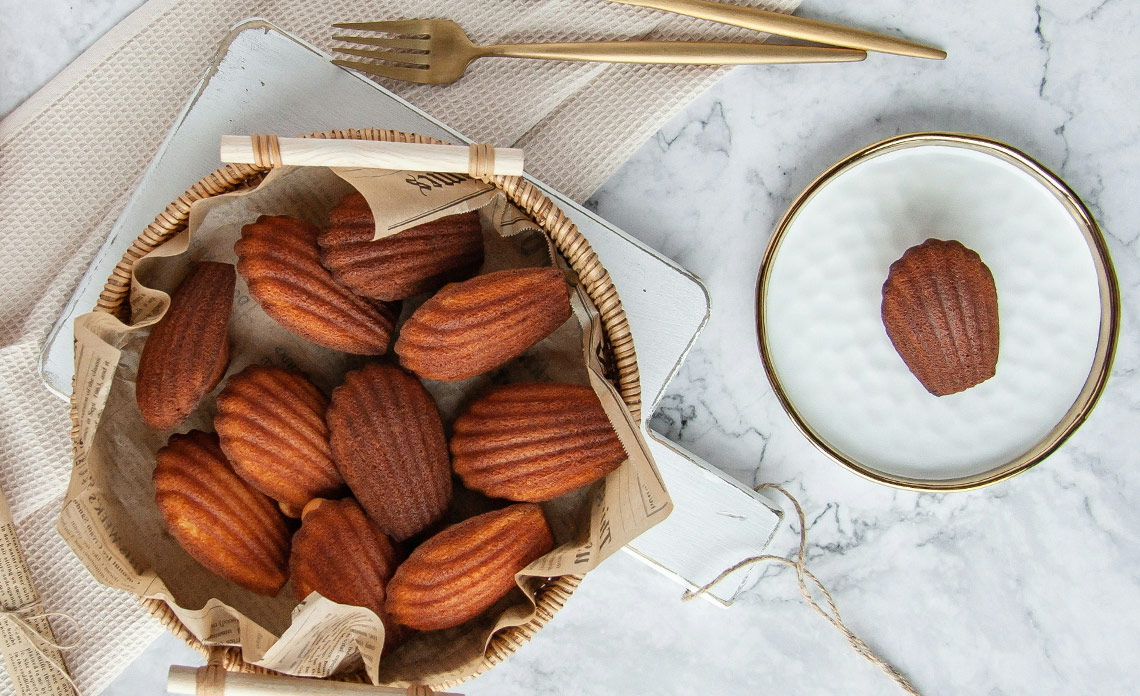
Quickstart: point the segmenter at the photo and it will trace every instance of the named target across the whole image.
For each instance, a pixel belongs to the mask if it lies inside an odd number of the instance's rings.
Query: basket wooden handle
[[[405,696],[463,696],[455,693],[436,692],[425,686],[414,686],[406,688],[389,687],[316,679],[252,673],[228,672],[217,664],[199,668],[172,666],[168,672],[167,690],[169,694],[188,696],[320,696],[325,695],[348,696],[356,694],[374,696],[394,695]]]
[[[494,148],[486,144],[454,145],[376,141],[349,139],[289,138],[270,135],[237,136],[226,135],[221,138],[220,155],[222,162],[251,164],[263,168],[274,166],[301,166],[352,167],[433,172],[466,173],[474,177],[503,176],[519,176],[523,174],[524,157],[521,148]]]

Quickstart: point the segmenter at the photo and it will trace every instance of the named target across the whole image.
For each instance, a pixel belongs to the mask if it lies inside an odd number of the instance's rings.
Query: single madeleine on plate
[[[975,386],[994,376],[998,360],[999,340],[998,298],[992,274],[976,252],[953,240],[928,239],[921,244],[910,248],[891,266],[882,290],[881,312],[884,325],[893,345],[909,369],[928,391],[937,396],[953,394]]]
[[[417,309],[403,325],[394,348],[401,365],[423,378],[444,381],[458,381],[484,373],[519,355],[549,335],[571,316],[568,285],[561,271],[553,268],[521,268],[494,272],[445,287]]]
[[[450,444],[454,469],[467,487],[493,497],[518,501],[539,502],[549,500],[596,481],[618,467],[626,458],[626,453],[593,389],[587,386],[561,383],[524,383],[497,387],[474,401],[454,423]]]
[[[554,541],[541,507],[535,504],[519,503],[503,509],[486,513],[447,528],[423,543],[398,567],[388,586],[386,610],[396,624],[419,630],[435,630],[453,627],[477,616],[517,586],[514,575],[552,549]]]
[[[274,596],[286,582],[290,540],[284,517],[273,501],[237,476],[221,449],[216,434],[193,430],[185,434],[174,434],[156,456],[157,463],[153,474],[156,502],[169,532],[184,550],[210,571],[258,594]]]
[[[478,213],[470,212],[441,218],[374,241],[375,221],[364,195],[354,192],[349,194],[330,212],[328,226],[318,237],[322,260],[335,279],[361,296],[384,301],[400,300],[422,293],[436,290],[448,282],[462,280],[477,271],[484,258],[482,227]]]
[[[251,365],[229,378],[217,399],[217,414],[213,422],[221,447],[239,475],[260,491],[281,503],[289,516],[298,517],[303,507],[313,498],[334,496],[345,487],[344,480],[332,459],[325,416],[329,400],[300,373],[273,366]]]
[[[1102,389],[1111,364],[1119,318],[1119,298],[1104,239],[1088,211],[1065,183],[1026,155],[1006,145],[980,137],[946,133],[916,133],[879,142],[839,162],[798,196],[772,235],[758,278],[757,322],[762,360],[775,394],[797,427],[822,451],[853,472],[880,483],[926,491],[960,491],[991,484],[1022,472],[1047,457],[1084,421]]]

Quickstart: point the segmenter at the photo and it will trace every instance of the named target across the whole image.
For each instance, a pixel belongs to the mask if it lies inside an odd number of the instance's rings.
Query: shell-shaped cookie
[[[155,430],[170,430],[182,423],[197,406],[201,399],[215,387],[223,376],[230,357],[228,327],[232,309],[236,276],[233,265],[214,262],[200,262],[193,267],[173,294],[166,314],[154,325],[141,353],[136,381],[136,400],[144,422]]]
[[[594,391],[588,386],[558,383],[525,383],[497,387],[471,404],[466,412],[455,421],[450,445],[454,470],[461,478],[465,486],[493,497],[519,501],[538,502],[552,499],[599,479],[615,469],[626,459],[626,454]]]
[[[393,365],[373,363],[346,374],[344,383],[334,390],[327,414],[333,459],[360,505],[382,531],[396,541],[403,541],[417,534],[442,517],[450,500],[452,487],[450,463],[442,424],[434,400],[416,378]]]
[[[156,456],[157,463],[153,476],[157,505],[163,516],[168,531],[184,550],[210,571],[256,593],[274,597],[286,581],[290,539],[284,518],[273,501],[238,477],[223,454],[215,434],[194,430],[184,434],[174,434]]]
[[[280,324],[303,338],[332,349],[355,354],[383,354],[389,346],[395,318],[390,309],[377,306],[336,282],[329,271],[321,263],[317,240],[319,229],[298,218],[279,216],[260,216],[256,222],[243,226],[241,237],[234,248],[239,257],[238,270],[248,285],[251,294],[266,313]]]
[[[486,513],[449,527],[421,544],[399,567],[388,585],[386,608],[391,619],[398,624],[420,630],[435,630],[453,627],[479,615],[516,586],[515,575],[533,561],[550,551],[554,541],[541,507],[535,504],[522,503]]]
[[[570,317],[569,290],[562,273],[554,268],[526,268],[494,272],[445,287],[416,310],[404,324],[395,346],[401,364],[423,378],[445,381],[459,381],[488,371],[519,355],[551,333]]]
[[[396,554],[391,542],[367,517],[355,500],[348,498],[341,500],[315,500],[304,511],[302,525],[293,538],[289,566],[294,596],[300,601],[315,591],[334,602],[370,608],[383,620],[386,616],[384,606],[386,587],[396,568]]]
[[[293,510],[298,510],[315,497],[333,497],[344,488],[344,480],[332,460],[325,416],[329,400],[301,374],[278,367],[251,365],[230,378],[217,398],[217,413],[214,423],[222,449],[238,474],[257,489]]]
[[[909,369],[929,392],[937,396],[957,393],[983,382],[995,374],[999,350],[999,322],[997,293],[992,274],[978,254],[956,241],[929,239],[920,245],[910,248],[891,267],[882,291],[881,315],[889,338]]]
[[[472,212],[440,218],[373,242],[376,222],[363,195],[355,192],[345,197],[330,213],[328,227],[319,235],[322,261],[337,280],[360,296],[387,301],[398,300],[437,289],[446,283],[469,277],[483,262],[483,236],[478,213]]]

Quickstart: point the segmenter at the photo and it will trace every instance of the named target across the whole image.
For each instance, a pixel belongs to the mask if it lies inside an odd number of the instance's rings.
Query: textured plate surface
[[[1015,460],[1047,439],[1082,395],[1097,357],[1102,324],[1102,291],[1095,255],[1080,221],[1043,181],[1018,163],[984,150],[947,142],[921,142],[851,163],[823,182],[786,223],[780,244],[771,255],[761,309],[770,363],[789,404],[810,431],[845,458],[892,478],[943,481],[977,476]],[[945,397],[931,396],[908,370],[888,339],[880,315],[881,289],[889,267],[905,250],[931,237],[958,240],[978,253],[994,274],[1000,314],[1000,350],[996,376],[970,390]]]

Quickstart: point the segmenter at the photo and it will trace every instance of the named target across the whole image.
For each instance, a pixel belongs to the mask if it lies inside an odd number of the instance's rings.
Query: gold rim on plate
[[[1094,218],[1079,197],[1058,177],[1032,158],[1011,146],[980,136],[952,133],[923,132],[893,137],[868,146],[836,163],[809,185],[793,202],[776,227],[765,252],[758,275],[756,312],[758,341],[762,362],[769,381],[784,410],[803,434],[822,452],[847,469],[871,481],[903,489],[930,492],[966,491],[993,484],[1027,470],[1047,457],[1064,443],[1088,417],[1104,389],[1113,362],[1120,325],[1120,301],[1117,280],[1105,240]],[[858,164],[883,155],[909,148],[928,145],[958,147],[994,156],[1029,174],[1061,202],[1077,224],[1091,252],[1098,280],[1101,308],[1098,342],[1090,373],[1072,406],[1043,439],[1021,455],[987,471],[946,479],[921,479],[890,474],[853,459],[831,445],[804,420],[786,393],[776,372],[769,352],[764,307],[772,265],[788,228],[806,203],[831,180]]]

